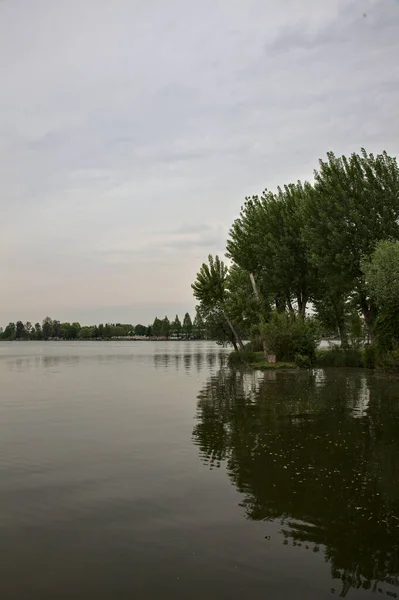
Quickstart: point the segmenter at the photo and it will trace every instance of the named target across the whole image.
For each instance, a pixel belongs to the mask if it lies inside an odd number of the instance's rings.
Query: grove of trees
[[[61,339],[69,340],[97,338],[110,338],[131,335],[134,330],[133,326],[129,324],[103,324],[91,326],[82,326],[77,322],[62,322],[47,317],[40,323],[33,325],[29,322],[24,323],[20,321],[8,324],[3,331],[0,338],[4,340],[38,340]]]
[[[266,354],[276,352],[270,344],[270,322],[295,325],[298,335],[298,322],[306,323],[307,332],[315,339],[315,328],[321,334],[339,337],[343,348],[347,348],[356,340],[375,342],[375,347],[382,352],[395,352],[399,340],[399,171],[396,159],[385,152],[378,155],[369,154],[363,149],[358,153],[338,157],[330,151],[314,172],[314,181],[287,184],[273,192],[266,190],[260,195],[246,198],[238,217],[231,226],[226,246],[226,256],[231,263],[228,268],[219,257],[208,256],[208,262],[202,265],[192,286],[200,311],[221,328],[225,327],[226,335],[237,349],[242,349],[242,339],[249,333],[252,340],[262,343]]]

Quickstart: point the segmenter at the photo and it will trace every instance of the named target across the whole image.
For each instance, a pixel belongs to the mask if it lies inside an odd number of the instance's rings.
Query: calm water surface
[[[231,373],[224,365],[224,351],[213,344],[197,342],[43,343],[0,343],[0,545],[1,559],[0,598],[11,599],[194,599],[314,599],[346,596],[352,598],[399,597],[399,381],[364,372],[339,370],[292,373]]]

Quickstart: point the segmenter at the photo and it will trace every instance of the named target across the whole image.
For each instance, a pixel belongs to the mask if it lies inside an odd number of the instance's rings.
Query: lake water
[[[77,342],[0,343],[0,543],[1,559],[0,598],[4,599],[185,599],[295,599],[397,597],[399,570],[399,381],[356,370],[268,373],[231,373],[224,365],[225,351],[212,343],[192,342]]]

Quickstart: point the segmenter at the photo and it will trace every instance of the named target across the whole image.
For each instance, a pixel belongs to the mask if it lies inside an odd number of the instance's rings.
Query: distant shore
[[[147,342],[156,341],[165,341],[169,342],[176,341],[182,342],[193,341],[213,341],[215,340],[200,338],[193,338],[195,337],[187,338],[166,337],[162,337],[130,336],[124,337],[98,338],[51,338],[39,340],[26,339],[0,340],[6,342],[33,342],[37,341],[48,342],[61,342],[74,341],[80,342],[89,341],[93,342],[100,341],[149,341]]]

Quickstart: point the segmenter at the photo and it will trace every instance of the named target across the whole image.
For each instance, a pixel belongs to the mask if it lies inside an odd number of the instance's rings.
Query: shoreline
[[[11,340],[7,339],[0,340],[0,342],[5,342],[9,343],[16,342],[73,342],[94,342],[137,341],[150,342],[157,341],[170,342],[209,341],[217,341],[212,339],[190,338],[173,338],[151,337],[116,337],[114,338],[72,338],[68,339],[62,338],[34,339],[15,339]]]

